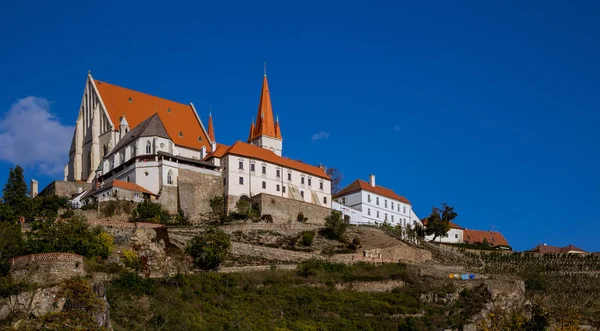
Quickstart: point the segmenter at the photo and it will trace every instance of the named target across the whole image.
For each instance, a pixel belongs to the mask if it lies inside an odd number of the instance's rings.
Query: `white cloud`
[[[322,131],[318,133],[315,133],[310,140],[315,141],[326,139],[329,137],[329,132]]]
[[[44,98],[30,96],[19,100],[11,106],[0,121],[0,160],[14,164],[20,164],[26,167],[34,167],[42,174],[59,176],[68,160],[68,152],[75,127],[62,124],[58,118],[50,112],[50,103]]]

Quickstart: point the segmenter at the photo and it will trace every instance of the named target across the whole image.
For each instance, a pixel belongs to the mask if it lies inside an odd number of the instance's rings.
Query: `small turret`
[[[129,125],[125,117],[125,116],[124,112],[122,116],[120,119],[120,139],[122,139],[130,129]]]

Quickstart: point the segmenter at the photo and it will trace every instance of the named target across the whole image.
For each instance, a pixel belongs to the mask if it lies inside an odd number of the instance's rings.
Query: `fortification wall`
[[[144,223],[122,222],[118,221],[96,220],[90,220],[86,222],[92,226],[99,226],[103,228],[106,232],[112,236],[116,245],[124,245],[129,243],[136,230],[146,229],[150,230],[154,233],[156,229],[166,229],[165,225],[150,223]]]
[[[58,196],[66,196],[70,197],[73,194],[78,193],[78,189],[81,189],[82,192],[88,190],[92,188],[92,184],[83,182],[59,181],[54,181],[47,186],[41,191],[39,195],[52,195],[54,194]]]
[[[74,254],[62,253],[43,253],[17,257],[11,259],[10,275],[16,281],[20,281],[44,285],[48,285],[60,283],[64,280],[75,277],[83,277],[87,275],[85,270],[82,256]]]
[[[171,214],[176,214],[178,211],[178,187],[174,186],[165,186],[163,185],[159,193],[159,197],[157,201],[159,203]]]
[[[213,175],[200,173],[180,168],[177,180],[178,182],[178,193],[179,207],[192,223],[206,218],[211,212],[209,201],[216,196],[223,196],[224,192],[223,189],[222,176],[217,172]],[[177,205],[174,209],[177,210]]]
[[[323,207],[310,203],[280,197],[263,193],[262,193],[252,197],[252,201],[260,204],[261,215],[271,214],[273,222],[279,224],[285,224],[297,222],[297,217],[300,212],[302,212],[304,216],[308,218],[307,223],[319,225],[324,225],[325,221],[324,218],[331,214],[331,209]]]

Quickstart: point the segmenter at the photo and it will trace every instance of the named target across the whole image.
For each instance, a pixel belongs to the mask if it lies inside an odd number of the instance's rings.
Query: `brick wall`
[[[59,181],[54,181],[47,186],[41,191],[39,195],[52,195],[54,194],[58,196],[69,196],[69,197],[73,194],[78,193],[78,188],[81,188],[82,192],[88,190],[92,188],[92,184],[83,182]]]
[[[64,280],[75,277],[83,277],[87,274],[85,270],[82,256],[74,254],[62,253],[43,253],[17,257],[11,259],[11,264],[10,275],[14,280],[44,285],[57,284]]]
[[[223,188],[222,176],[218,175],[212,175],[200,173],[180,168],[177,180],[178,182],[178,190],[179,206],[186,216],[193,222],[198,220],[211,213],[209,201],[215,196],[223,196],[224,193]]]
[[[280,224],[287,224],[288,221],[297,222],[298,213],[301,212],[308,218],[307,223],[313,224],[324,225],[325,219],[331,213],[331,209],[323,207],[310,203],[284,198],[263,193],[262,193],[252,197],[253,202],[256,202],[260,205],[261,215],[270,214],[273,218],[273,222]]]

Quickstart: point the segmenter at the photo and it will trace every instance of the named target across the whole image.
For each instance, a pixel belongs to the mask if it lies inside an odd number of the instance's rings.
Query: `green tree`
[[[152,202],[148,200],[144,200],[143,202],[137,204],[132,213],[130,220],[132,222],[162,223],[168,223],[169,219],[169,213],[163,208],[161,204]]]
[[[325,218],[325,233],[328,238],[336,240],[341,240],[344,236],[348,226],[348,222],[342,218],[342,213],[336,210],[332,210],[330,215]]]
[[[427,222],[426,235],[434,235],[432,242],[438,237],[446,235],[450,228],[450,222],[458,216],[453,207],[449,206],[445,203],[443,203],[442,209],[436,207],[432,207],[432,212],[427,218]]]
[[[229,235],[223,231],[215,227],[211,227],[202,233],[192,238],[188,243],[186,249],[186,253],[192,257],[195,266],[201,269],[209,270],[216,269],[228,256],[231,245]]]
[[[31,208],[30,200],[27,195],[27,185],[24,178],[23,169],[19,164],[14,169],[10,167],[9,176],[3,190],[3,202],[12,208],[13,212],[18,216],[25,216],[29,219],[30,213],[30,206]]]
[[[33,210],[35,216],[43,218],[47,220],[52,219],[56,219],[58,216],[58,210],[61,208],[66,208],[68,199],[65,197],[61,197],[54,195],[42,196],[38,195],[32,200]]]
[[[490,249],[492,247],[488,241],[487,238],[484,238],[483,242],[481,244],[481,248],[486,249]]]
[[[108,257],[113,247],[113,241],[111,236],[98,227],[91,228],[82,217],[74,217],[68,220],[57,222],[46,221],[40,222],[35,222],[32,227],[32,231],[27,234],[26,248],[29,253],[56,252],[62,252],[79,254],[89,258],[93,258],[97,257],[104,258]]]
[[[9,260],[13,257],[20,255],[22,252],[23,246],[21,230],[20,226],[16,220],[16,218],[12,212],[11,208],[3,204],[0,207],[0,276],[5,276],[8,272],[10,267]]]

